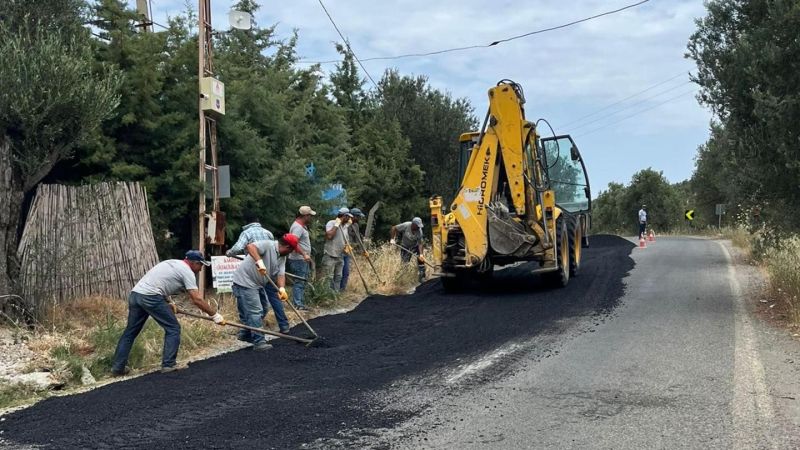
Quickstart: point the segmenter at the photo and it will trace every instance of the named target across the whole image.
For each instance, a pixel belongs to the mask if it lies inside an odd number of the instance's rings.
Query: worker
[[[247,244],[263,240],[275,240],[274,235],[268,230],[262,227],[257,216],[253,213],[250,212],[245,214],[245,220],[248,224],[243,226],[237,242],[226,252],[226,256],[231,257],[244,254],[245,252],[245,247]]]
[[[343,257],[346,245],[342,226],[348,223],[352,217],[349,209],[345,207],[338,209],[336,218],[331,220],[326,223],[325,242],[323,260],[323,266],[326,272],[326,276],[331,278],[330,285],[331,289],[337,292],[341,290],[341,285],[343,266]]]
[[[243,255],[248,244],[266,240],[275,241],[274,236],[270,231],[262,227],[257,216],[253,213],[247,213],[245,217],[248,224],[244,226],[236,243],[226,252],[226,256],[231,257]],[[262,311],[265,317],[269,309],[267,303],[271,306],[275,314],[276,319],[280,332],[288,332],[290,328],[289,321],[284,309],[284,305],[280,300],[274,288],[266,283],[264,287],[266,296],[263,299]],[[245,341],[248,334],[243,330],[238,331],[238,339]],[[238,311],[239,316],[244,316],[244,311]]]
[[[311,248],[310,237],[308,228],[312,220],[316,213],[310,206],[301,206],[295,219],[290,228],[290,233],[296,236],[299,242],[298,250],[289,255],[287,261],[287,268],[289,272],[303,278],[307,278],[310,272],[311,252]],[[298,310],[307,310],[304,301],[305,281],[297,279],[293,282],[292,293],[292,301]]]
[[[423,223],[420,217],[414,217],[411,222],[406,222],[393,226],[390,231],[390,243],[402,247],[400,253],[402,262],[410,262],[412,254],[417,255],[417,259],[419,275],[419,282],[422,283],[425,278],[425,260],[423,254]],[[400,244],[397,243],[399,234]]]
[[[244,260],[234,272],[233,277],[232,293],[236,299],[240,320],[243,324],[257,328],[263,328],[263,318],[266,314],[266,300],[265,283],[271,286],[270,279],[279,287],[276,291],[280,300],[284,301],[288,299],[288,294],[285,289],[285,268],[286,256],[297,250],[299,246],[298,239],[295,235],[287,233],[277,241],[264,240],[247,244],[245,248],[247,255]],[[253,344],[253,349],[259,351],[269,350],[273,347],[266,342],[263,335],[249,330],[241,330],[246,332],[239,336],[239,339]],[[288,328],[282,331],[288,333]]]
[[[117,345],[111,371],[113,376],[124,376],[131,370],[126,366],[133,343],[150,316],[164,329],[164,340],[161,373],[171,372],[186,367],[175,364],[180,343],[181,328],[176,316],[176,308],[167,303],[168,297],[185,290],[194,304],[211,317],[216,324],[225,325],[225,320],[221,314],[204,301],[198,288],[195,274],[200,272],[203,267],[211,265],[204,258],[202,253],[196,250],[189,250],[183,260],[175,259],[162,261],[149,270],[132,289],[128,297],[128,312],[127,325]]]
[[[359,220],[366,217],[359,208],[353,208],[349,210],[352,216],[349,222],[343,226],[346,233],[347,240],[346,244],[350,247],[346,247],[346,251],[343,257],[343,263],[342,280],[340,286],[340,290],[345,290],[349,279],[350,267],[351,260],[353,257],[353,247],[359,247],[362,254],[367,254],[362,242],[359,227]]]
[[[641,208],[638,213],[639,229],[639,238],[642,239],[645,235],[647,223],[647,218],[646,205],[643,204]]]

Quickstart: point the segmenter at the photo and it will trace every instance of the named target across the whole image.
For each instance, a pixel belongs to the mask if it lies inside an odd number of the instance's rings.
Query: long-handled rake
[[[314,347],[321,345],[318,343],[319,337],[315,335],[314,339],[302,338],[261,328],[253,327],[235,322],[226,321],[224,324],[230,326],[263,334],[270,335],[299,342],[305,344],[306,347]],[[193,313],[177,308],[176,312],[183,315],[204,320],[213,321],[213,319],[209,316]]]

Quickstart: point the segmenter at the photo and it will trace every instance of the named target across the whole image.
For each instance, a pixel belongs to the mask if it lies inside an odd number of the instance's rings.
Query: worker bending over
[[[410,221],[399,224],[392,227],[390,233],[390,243],[401,247],[400,253],[402,262],[409,262],[411,258],[412,254],[417,256],[418,269],[419,273],[419,282],[422,283],[425,278],[425,260],[423,254],[423,222],[419,217],[415,217]]]
[[[245,218],[249,225],[244,226],[236,243],[226,252],[226,256],[231,257],[245,254],[246,245],[264,240],[275,241],[273,234],[268,230],[262,227],[256,215],[250,212]],[[284,309],[283,303],[279,299],[277,292],[271,285],[267,284],[264,287],[266,295],[266,299],[274,311],[280,332],[285,333],[290,329],[289,321]],[[238,334],[239,340],[248,341],[244,338],[249,334],[244,330],[240,330]],[[266,301],[262,308],[265,316],[268,310]],[[243,312],[239,310],[239,315],[242,316]]]
[[[234,272],[233,277],[232,293],[236,299],[241,323],[256,328],[263,328],[263,319],[266,314],[267,294],[265,290],[265,285],[271,285],[270,279],[278,286],[277,293],[280,300],[285,301],[289,298],[285,288],[285,268],[286,256],[298,249],[298,240],[295,235],[287,233],[277,241],[264,240],[246,245],[247,256]],[[253,344],[253,349],[261,351],[272,349],[271,345],[266,342],[263,335],[243,329],[239,339]]]
[[[127,325],[117,345],[111,371],[114,376],[126,375],[130,370],[126,365],[133,343],[150,316],[165,330],[161,373],[173,371],[183,367],[177,366],[176,359],[180,343],[181,327],[176,316],[176,310],[167,301],[168,297],[185,290],[194,304],[211,317],[216,324],[225,325],[224,317],[203,300],[198,288],[195,274],[200,272],[203,267],[210,265],[198,250],[189,250],[183,260],[173,259],[160,262],[147,272],[132,289],[128,297],[128,312]]]

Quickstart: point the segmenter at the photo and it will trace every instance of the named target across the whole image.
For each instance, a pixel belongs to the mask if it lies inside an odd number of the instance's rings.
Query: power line
[[[680,73],[660,82],[659,82],[620,100],[610,104],[595,111],[591,113],[578,118],[571,121],[567,123],[562,125],[562,127],[567,127],[572,124],[580,122],[584,119],[593,116],[610,108],[640,95],[679,77],[686,74],[682,72]]]
[[[467,50],[492,47],[502,43],[568,27],[581,23],[605,16],[621,12],[641,5],[651,0],[642,0],[638,2],[614,10],[608,11],[567,23],[514,36],[502,39],[496,40],[488,44],[479,44],[461,47],[450,48],[434,51],[422,53],[413,53],[390,56],[372,57],[363,59],[363,61],[386,60],[390,60],[415,57],[422,57]],[[297,62],[312,64],[327,64],[341,62],[337,60],[312,61],[302,60]]]
[[[361,68],[378,91],[378,92],[382,92],[381,91],[378,85],[374,80],[350,46],[349,42],[341,31],[337,25],[329,12],[322,1],[323,0],[318,0],[319,3],[330,21],[343,41],[345,45],[350,53],[358,63]]]
[[[580,129],[597,122],[601,121],[642,104],[647,101],[682,87],[692,82],[690,80],[661,91],[657,93],[626,106],[611,113],[597,118],[571,128],[570,131],[574,131]]]
[[[688,94],[696,93],[698,89],[693,89],[670,98],[653,106],[639,111],[635,113],[604,125],[577,136],[581,138],[608,128],[609,126],[617,124],[626,120],[644,113],[664,105],[680,98]]]

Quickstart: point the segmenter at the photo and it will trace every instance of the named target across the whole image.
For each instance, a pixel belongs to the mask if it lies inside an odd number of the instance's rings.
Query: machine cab
[[[462,133],[459,138],[459,144],[458,171],[456,181],[455,189],[459,188],[467,168],[474,146],[477,145],[480,133],[476,132]]]
[[[544,153],[545,165],[550,187],[554,191],[557,206],[568,212],[576,214],[588,213],[591,209],[591,194],[588,176],[584,162],[576,145],[569,135],[563,135],[539,139]]]

